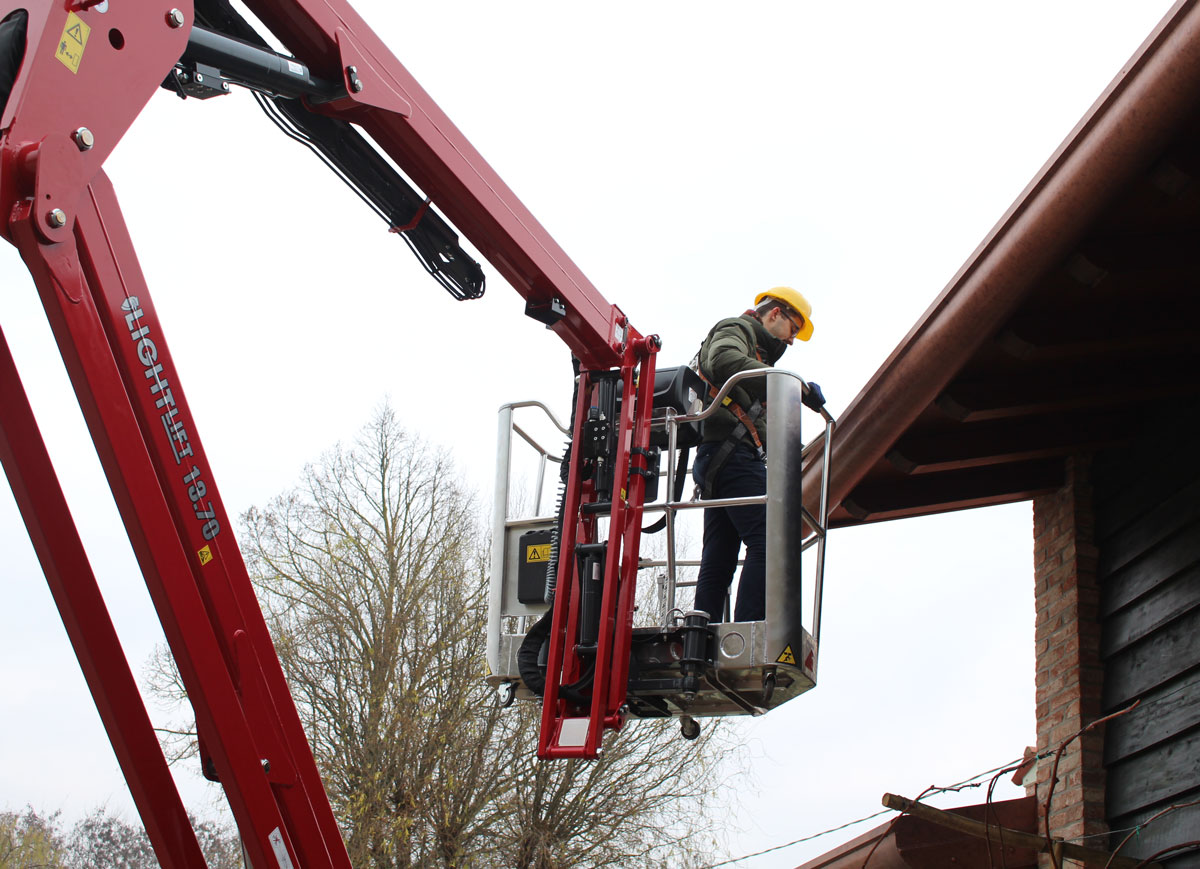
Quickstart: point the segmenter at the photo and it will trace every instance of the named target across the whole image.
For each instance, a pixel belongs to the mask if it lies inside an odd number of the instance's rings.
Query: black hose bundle
[[[546,664],[543,660],[543,653],[547,650],[553,619],[553,610],[545,613],[528,631],[518,650],[517,657],[518,673],[526,688],[539,697],[544,695],[546,682]],[[593,684],[595,672],[595,661],[593,657],[575,683],[561,686],[559,693],[560,698],[582,705],[590,702],[589,694],[584,692]]]
[[[552,626],[553,610],[550,609],[530,628],[520,646],[517,655],[518,672],[525,687],[538,696],[542,696],[545,689],[546,666],[541,662],[542,649],[546,646]]]

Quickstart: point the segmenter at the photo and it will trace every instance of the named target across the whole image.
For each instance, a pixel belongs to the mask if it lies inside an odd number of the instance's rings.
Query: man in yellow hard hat
[[[706,500],[758,496],[766,493],[766,411],[767,377],[745,379],[735,386],[721,407],[703,423],[703,441],[698,450],[692,474]],[[810,304],[801,293],[791,287],[776,287],[757,294],[754,308],[737,317],[721,320],[709,331],[698,356],[700,374],[710,385],[710,398],[733,375],[743,370],[772,367],[795,340],[808,341],[813,333]],[[766,509],[763,503],[705,509],[702,559],[696,588],[695,609],[707,612],[713,621],[721,620],[742,544],[747,547],[733,616],[735,621],[755,621],[765,618]],[[818,409],[825,403],[819,387],[812,382],[804,403]]]

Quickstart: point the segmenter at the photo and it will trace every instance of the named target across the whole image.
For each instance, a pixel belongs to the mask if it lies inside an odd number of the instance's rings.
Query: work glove
[[[805,406],[819,413],[825,404],[825,398],[819,385],[816,382],[808,381],[808,390],[803,394],[802,402]]]

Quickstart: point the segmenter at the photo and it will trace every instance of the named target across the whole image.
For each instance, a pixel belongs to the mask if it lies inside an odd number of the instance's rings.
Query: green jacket
[[[738,317],[721,320],[712,329],[702,344],[699,356],[700,373],[711,383],[719,389],[731,375],[744,370],[772,367],[788,348],[786,343],[770,335],[762,323],[748,311]],[[719,408],[715,414],[704,421],[702,432],[704,442],[720,442],[726,439],[738,423],[737,417],[728,408]],[[729,396],[748,413],[756,400],[766,401],[767,378],[748,378],[733,389]],[[767,434],[767,419],[765,410],[754,422],[761,441],[766,446]]]

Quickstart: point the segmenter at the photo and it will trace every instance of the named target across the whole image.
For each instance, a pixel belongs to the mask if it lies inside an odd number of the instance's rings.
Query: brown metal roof
[[[1200,392],[1200,86],[1200,0],[1182,0],[1168,14],[970,258],[841,416],[833,447],[831,495],[836,526],[1022,500],[1061,486],[1066,455],[1119,444],[1136,430],[1137,418],[1157,403]]]
[[[900,816],[821,856],[802,865],[797,869],[860,869],[870,854],[869,869],[931,869],[949,866],[973,867],[1002,866],[1012,869],[1032,869],[1037,866],[1037,855],[1033,850],[1002,843],[998,830],[991,842],[910,816]],[[1037,833],[1036,802],[1032,796],[1017,799],[950,809],[952,813],[1012,830]]]

